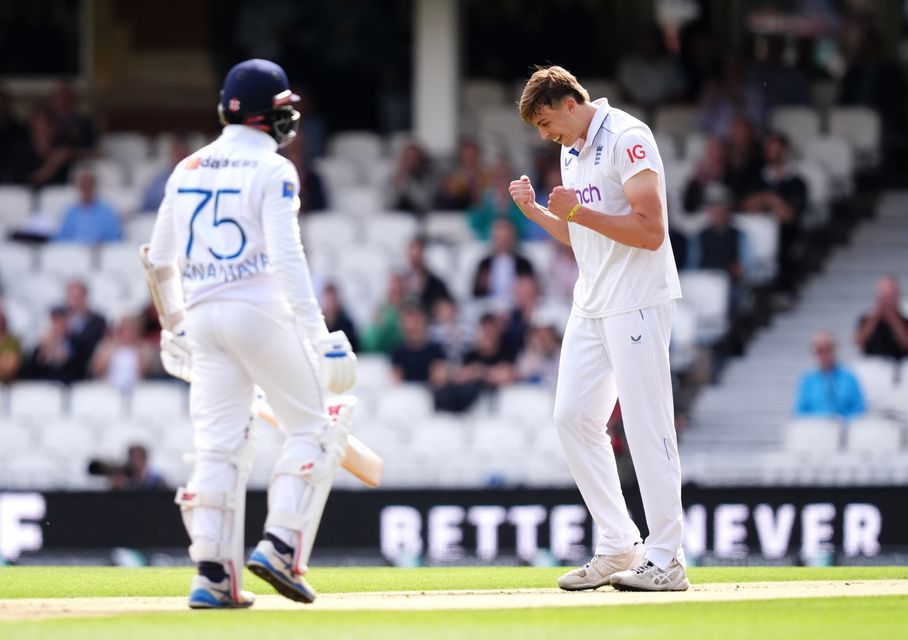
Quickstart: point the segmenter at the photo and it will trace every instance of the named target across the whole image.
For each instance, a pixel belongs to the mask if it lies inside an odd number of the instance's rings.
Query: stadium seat
[[[8,398],[10,418],[22,418],[37,422],[50,418],[56,418],[64,413],[66,387],[60,383],[47,381],[21,381],[10,384]]]
[[[415,217],[407,213],[385,212],[368,216],[359,221],[366,244],[373,247],[383,247],[390,255],[400,260],[405,254],[408,243],[417,234],[419,225]]]
[[[498,397],[498,413],[502,418],[515,420],[532,429],[541,424],[545,425],[552,424],[554,403],[554,395],[550,390],[536,385],[524,384],[516,384],[504,387],[500,391]]]
[[[73,384],[70,390],[70,415],[88,420],[113,423],[125,416],[125,401],[123,393],[118,389],[102,381],[86,381]]]
[[[680,274],[681,288],[683,294],[697,314],[698,339],[701,343],[712,344],[724,336],[728,328],[729,288],[730,284],[727,274],[723,272],[703,270],[685,271]]]
[[[94,432],[79,421],[65,418],[50,419],[38,431],[40,451],[49,451],[61,457],[85,458],[92,454],[96,438]]]
[[[377,409],[376,417],[390,421],[394,421],[398,424],[413,424],[414,420],[418,421],[433,414],[433,402],[431,394],[422,384],[413,384],[401,384],[387,388],[381,395]],[[418,424],[413,427],[419,431]]]
[[[778,263],[778,224],[777,219],[767,214],[747,213],[734,216],[733,225],[741,231],[747,238],[751,261],[750,269],[746,277],[750,283],[760,285],[770,283],[776,275]]]
[[[116,274],[129,281],[140,284],[145,281],[138,250],[138,242],[108,243],[100,247],[98,259],[99,270],[105,273]],[[146,226],[148,220],[153,221],[153,216],[147,217],[143,216],[130,221],[128,226],[139,225]],[[142,242],[147,242],[150,238],[150,228],[147,228],[148,234]]]
[[[654,136],[660,155],[665,163],[678,161],[683,158],[677,136],[673,134],[661,133],[655,133]]]
[[[78,198],[78,193],[75,187],[71,185],[52,185],[41,188],[37,195],[37,199],[36,210],[45,214],[58,226],[63,220],[64,214],[69,207],[77,202]]]
[[[105,157],[128,165],[137,162],[144,160],[149,157],[150,145],[149,140],[142,134],[129,132],[103,134],[100,139],[100,146],[102,153]]]
[[[10,229],[18,228],[27,220],[32,210],[32,196],[30,191],[26,186],[2,185],[0,188],[0,225]]]
[[[535,272],[543,283],[545,280],[544,274],[549,272],[549,268],[553,261],[555,250],[554,240],[540,240],[522,243],[519,250],[529,259],[534,268]]]
[[[467,429],[462,421],[449,416],[439,415],[424,418],[414,423],[415,414],[409,418],[412,426],[407,444],[408,450],[412,456],[425,456],[427,464],[454,456],[468,455],[467,438]]]
[[[683,137],[683,158],[689,162],[698,163],[703,157],[708,137],[707,135],[701,132],[692,132]]]
[[[866,356],[854,360],[849,364],[857,377],[867,405],[868,409],[872,411],[884,411],[888,409],[896,389],[895,385],[896,365],[890,358]]]
[[[828,171],[821,165],[809,158],[796,163],[795,167],[798,173],[804,180],[807,186],[808,208],[802,225],[809,229],[818,228],[827,222],[829,217],[829,206],[833,190],[831,177]]]
[[[876,416],[868,415],[853,419],[849,424],[846,435],[846,447],[848,451],[867,457],[876,458],[881,458],[894,455],[902,448],[902,440],[901,425],[897,422]]]
[[[146,214],[130,218],[124,225],[124,238],[126,242],[133,245],[136,252],[138,245],[149,242],[154,224],[155,220],[155,216]]]
[[[783,133],[787,136],[795,152],[803,147],[806,141],[820,133],[821,127],[820,115],[814,108],[801,106],[782,106],[774,108],[770,116],[770,128]]]
[[[336,158],[343,158],[357,164],[363,164],[382,157],[384,153],[383,142],[380,135],[372,132],[360,131],[349,131],[335,134],[328,142],[329,157]]]
[[[64,461],[47,451],[25,451],[6,460],[5,465],[6,484],[9,489],[44,490],[62,488],[66,488],[68,472]]]
[[[49,243],[41,247],[38,252],[38,262],[40,266],[40,271],[56,275],[62,279],[68,279],[74,277],[88,279],[94,271],[94,250],[90,247],[76,243]]]
[[[840,447],[842,425],[840,421],[829,418],[798,418],[788,423],[785,428],[785,447],[787,451],[800,453],[812,458],[818,457],[838,451]]]
[[[361,387],[379,393],[393,384],[392,371],[391,363],[385,355],[373,354],[366,354],[358,355],[357,368],[357,374],[356,389]]]
[[[465,79],[462,85],[461,94],[463,105],[466,111],[470,113],[474,113],[489,105],[496,106],[505,104],[507,100],[505,86],[500,82],[495,80],[481,79]]]
[[[19,274],[33,271],[35,263],[34,253],[31,247],[27,245],[13,242],[6,242],[0,241],[0,282],[14,279]]]
[[[425,262],[429,269],[445,281],[449,278],[455,267],[454,251],[451,246],[437,242],[431,242],[425,246],[424,253]]]
[[[469,427],[472,434],[470,441],[470,451],[475,454],[510,458],[519,457],[527,452],[529,448],[529,440],[527,430],[514,421],[502,418],[487,418],[483,420],[471,420]]]
[[[470,229],[468,219],[464,212],[455,210],[456,211],[432,211],[426,216],[424,232],[432,240],[451,243],[470,241],[474,239],[474,232]]]
[[[685,135],[698,130],[695,107],[686,105],[671,105],[657,108],[655,113],[653,130],[659,134],[678,135]]]
[[[94,173],[98,188],[103,189],[109,187],[122,187],[126,182],[126,165],[121,161],[111,158],[102,158],[89,161],[80,166],[90,169]]]
[[[166,438],[167,431],[163,443],[157,430],[145,423],[138,421],[122,420],[110,423],[103,429],[98,432],[99,437],[93,454],[121,458],[125,458],[129,445],[143,445],[151,452],[158,450],[164,443],[165,447],[172,442]],[[191,440],[190,445],[186,452],[192,452]]]
[[[2,442],[2,446],[0,450],[5,456],[10,457],[24,451],[30,451],[35,449],[37,437],[42,431],[34,425],[11,419],[4,418],[0,423],[0,442]]]
[[[158,177],[161,173],[169,168],[167,161],[168,155],[164,155],[165,160],[149,159],[135,163],[130,168],[130,178],[129,183],[133,188],[137,190],[137,194],[141,196],[152,181]]]
[[[44,319],[43,315],[39,316],[27,301],[10,297],[0,299],[0,308],[5,312],[9,332],[18,338],[25,353],[38,341]]]
[[[124,279],[120,275],[108,272],[94,273],[88,282],[90,303],[93,308],[107,319],[111,325],[123,316],[136,313],[138,309],[134,307],[132,298],[127,295],[127,288],[124,284]],[[144,283],[138,280],[134,286],[144,288]]]
[[[697,340],[697,319],[695,311],[683,299],[678,302],[672,328],[672,334],[670,346],[670,361],[672,371],[677,373],[687,370],[694,362],[696,358]]]
[[[132,390],[130,397],[130,413],[135,418],[151,419],[166,422],[174,418],[185,418],[188,414],[188,394],[186,386],[176,381],[143,381]]]
[[[846,107],[841,106],[831,109],[829,116],[829,134],[846,139],[856,151],[858,165],[862,167],[875,166],[879,161],[881,141],[881,126],[878,114],[870,108],[864,107]]]
[[[806,160],[816,163],[824,168],[830,177],[833,190],[838,196],[846,196],[851,193],[855,164],[855,152],[846,139],[834,136],[821,136],[808,139],[802,149],[802,157]]]
[[[127,218],[138,211],[142,194],[140,189],[126,185],[112,186],[103,186],[99,191],[98,195],[99,199],[109,205],[119,217],[121,219]]]
[[[324,246],[339,247],[349,247],[349,245],[357,243],[357,229],[356,222],[348,217],[333,214],[331,215],[320,215],[304,217],[301,222],[302,226],[301,232],[304,246],[312,245],[317,249]]]
[[[32,311],[40,316],[41,326],[45,324],[45,315],[53,305],[63,304],[65,288],[63,280],[55,274],[47,273],[24,273],[15,279],[5,280],[4,285],[6,296],[17,299],[30,305]]]
[[[348,215],[364,219],[368,219],[385,209],[383,191],[373,186],[358,185],[346,187],[339,192],[332,194],[330,203],[332,210],[344,215]]]

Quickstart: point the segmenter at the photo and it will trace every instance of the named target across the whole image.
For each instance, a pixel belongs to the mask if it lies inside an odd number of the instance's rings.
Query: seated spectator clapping
[[[893,275],[885,275],[878,280],[876,304],[873,309],[861,316],[855,336],[855,342],[865,355],[890,357],[898,360],[908,355],[908,320],[900,310],[901,298],[898,281]]]
[[[397,166],[389,184],[386,196],[386,204],[389,209],[409,212],[420,215],[426,214],[432,206],[437,186],[437,179],[431,161],[422,148],[414,142],[408,142],[401,151]]]
[[[442,347],[430,339],[428,331],[428,322],[425,312],[417,305],[410,305],[405,308],[401,317],[403,340],[393,351],[391,355],[392,369],[395,380],[399,382],[429,382],[432,368],[437,363],[444,363],[445,357]]]
[[[115,326],[111,335],[107,337],[98,345],[91,362],[91,370],[95,378],[103,379],[112,386],[124,391],[132,390],[140,380],[146,378],[152,370],[152,363],[158,352],[147,341],[143,340],[139,320],[133,317],[124,317]]]
[[[421,236],[416,236],[409,243],[407,249],[407,259],[408,263],[403,274],[407,297],[417,299],[427,313],[431,312],[436,302],[442,299],[450,299],[451,295],[445,282],[429,268],[425,261],[425,238]]]
[[[491,239],[491,253],[483,258],[477,266],[473,282],[473,297],[478,298],[490,298],[501,303],[506,307],[510,307],[513,302],[513,286],[518,276],[534,275],[533,266],[527,258],[516,251],[516,231],[512,223],[505,219],[499,219],[493,224]]]
[[[817,368],[805,374],[802,378],[799,386],[794,413],[800,417],[835,417],[847,420],[865,413],[866,409],[863,395],[856,376],[837,361],[835,340],[829,331],[820,331],[812,338],[812,347],[817,363]]]
[[[76,354],[76,350],[68,334],[66,309],[61,306],[56,306],[51,309],[49,316],[49,323],[38,344],[26,359],[22,369],[21,377],[26,379],[49,380],[69,383],[79,378]]]

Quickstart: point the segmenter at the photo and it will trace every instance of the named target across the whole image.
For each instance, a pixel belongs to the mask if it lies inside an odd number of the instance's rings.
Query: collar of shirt
[[[592,144],[592,141],[610,111],[610,106],[606,98],[601,98],[592,102],[593,105],[597,106],[597,110],[592,119],[585,137],[577,141],[572,148],[573,155],[578,155],[585,149]]]
[[[272,151],[276,151],[278,147],[276,141],[268,134],[264,132],[245,125],[235,124],[229,124],[224,127],[221,136],[225,141],[240,141],[245,144],[264,147]]]

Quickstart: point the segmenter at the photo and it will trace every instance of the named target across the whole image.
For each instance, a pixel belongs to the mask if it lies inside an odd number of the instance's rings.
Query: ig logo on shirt
[[[626,148],[626,152],[628,156],[631,163],[635,163],[637,159],[643,159],[647,156],[645,150],[639,143],[630,148]]]

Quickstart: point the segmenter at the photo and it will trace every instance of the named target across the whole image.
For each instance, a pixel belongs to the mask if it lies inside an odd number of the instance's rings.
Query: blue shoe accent
[[[246,565],[252,573],[270,584],[280,594],[292,600],[305,603],[310,603],[314,601],[316,594],[303,577],[294,573],[292,564],[283,557],[287,554],[281,554],[275,550],[272,543],[266,540],[259,543]],[[277,569],[271,559],[278,560],[285,565],[285,569]],[[259,548],[264,546],[264,550]]]
[[[217,599],[209,592],[203,589],[195,589],[190,595],[189,599],[190,607],[195,608],[219,608],[223,607],[227,604]]]

